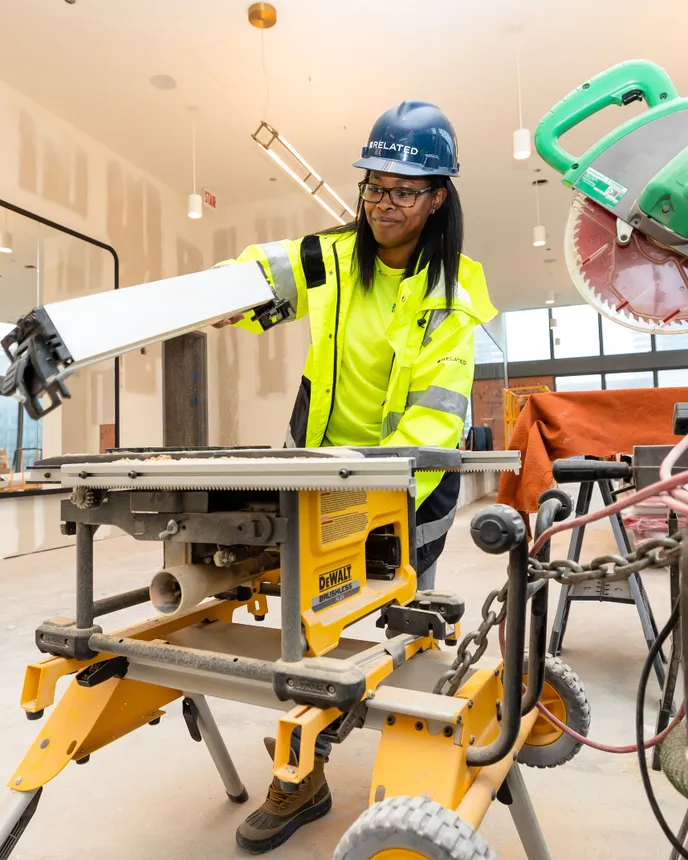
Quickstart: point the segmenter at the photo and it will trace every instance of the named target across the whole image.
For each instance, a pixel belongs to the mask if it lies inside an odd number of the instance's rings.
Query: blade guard
[[[567,264],[574,283],[585,300],[604,316],[633,330],[660,333],[688,333],[688,258],[671,248],[660,244],[637,230],[632,230],[629,244],[620,244],[617,238],[617,217],[580,193],[576,193],[567,225],[565,253]]]

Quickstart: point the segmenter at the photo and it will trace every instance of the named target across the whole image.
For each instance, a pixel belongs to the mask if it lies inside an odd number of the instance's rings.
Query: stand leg
[[[0,809],[0,859],[7,860],[33,816],[42,792],[42,788],[24,792],[10,789]]]
[[[248,794],[236,769],[206,700],[203,695],[191,694],[185,694],[186,698],[191,700],[196,707],[198,728],[222,780],[229,798],[233,803],[242,803],[248,800]]]
[[[570,591],[570,586],[561,586],[560,596],[551,634],[548,651],[552,656],[557,656],[561,650],[569,616],[571,602],[569,597]],[[591,481],[581,484],[576,504],[575,516],[578,517],[588,513],[594,485]],[[579,561],[585,530],[585,525],[573,530],[569,546],[567,558],[575,561]]]
[[[93,552],[94,528],[91,524],[77,523],[76,528],[76,560],[77,572],[76,595],[76,623],[78,628],[89,628],[93,626],[94,613],[93,602]]]
[[[668,725],[674,711],[674,698],[678,675],[681,667],[682,650],[681,623],[679,618],[678,626],[672,634],[669,664],[658,712],[655,735],[661,733]],[[670,603],[671,607],[675,606],[680,596],[680,573],[678,561],[670,566]],[[676,532],[678,528],[677,516],[673,511],[668,518],[668,535]],[[655,771],[661,771],[660,754],[660,747],[655,747],[653,751],[652,766]]]
[[[570,590],[570,586],[562,585],[560,589],[560,595],[550,637],[548,652],[556,657],[561,651],[561,644],[565,630],[568,615],[570,607],[570,602],[568,597]]]
[[[299,493],[292,491],[281,491],[280,496],[280,515],[288,521],[288,538],[281,548],[281,624],[282,660],[286,662],[297,662],[303,658],[304,646],[302,639],[300,576],[299,511]]]
[[[688,848],[688,811],[684,818],[679,832],[677,836],[678,841],[682,843],[684,848]],[[674,849],[669,860],[681,860],[678,852]]]
[[[640,619],[641,625],[648,649],[652,647],[657,635],[648,601],[638,574],[632,574],[629,578],[629,587]],[[609,518],[619,551],[622,555],[630,552],[630,543],[620,514],[615,514]],[[654,663],[654,668],[660,687],[664,688],[665,678],[664,663],[667,659],[661,651]],[[609,481],[600,481],[599,484],[604,505],[609,505],[614,502]]]
[[[528,860],[552,860],[549,852],[518,764],[513,764],[505,780],[511,796],[510,812]]]

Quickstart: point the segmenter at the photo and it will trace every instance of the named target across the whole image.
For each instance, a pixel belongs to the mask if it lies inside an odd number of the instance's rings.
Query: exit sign
[[[207,189],[203,189],[203,200],[204,206],[210,209],[217,210],[217,200],[216,195]]]

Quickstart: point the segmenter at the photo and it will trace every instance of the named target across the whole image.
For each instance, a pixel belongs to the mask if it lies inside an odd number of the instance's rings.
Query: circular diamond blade
[[[587,302],[594,306],[599,313],[629,328],[646,332],[681,333],[688,331],[688,258],[668,247],[660,244],[637,230],[633,231],[628,245],[621,245],[617,239],[616,216],[578,192],[573,202],[567,225],[565,250],[567,264],[575,285]]]

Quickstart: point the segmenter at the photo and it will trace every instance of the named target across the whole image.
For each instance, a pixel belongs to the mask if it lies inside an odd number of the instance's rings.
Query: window
[[[0,471],[12,470],[15,465],[20,469],[22,465],[21,461],[15,462],[15,454],[18,446],[19,416],[23,406],[13,398],[0,396]],[[23,431],[20,446],[23,450],[23,466],[28,467],[41,457],[42,437],[42,429],[41,422],[32,419],[24,412],[23,419]],[[0,374],[4,374],[9,365],[9,360],[3,353],[0,357]]]
[[[573,358],[600,355],[599,326],[597,312],[588,305],[578,305],[553,309],[552,316],[554,335],[554,358]]]
[[[466,417],[464,423],[464,436],[467,438],[469,432],[472,426],[472,398],[469,398],[468,402],[467,411]]]
[[[654,388],[654,375],[652,371],[637,371],[635,372],[627,372],[609,373],[605,375],[605,385],[607,389],[617,390],[621,389],[644,388]]]
[[[629,329],[602,316],[603,351],[605,355],[612,355],[651,352],[651,338],[649,334]]]
[[[688,387],[688,369],[672,369],[668,370],[662,370],[658,371],[658,387]]]
[[[668,335],[656,335],[656,350],[661,351],[688,349],[688,334],[682,334]]]
[[[475,330],[475,364],[490,364],[497,363],[502,364],[504,361],[504,356],[500,348],[482,326],[478,326]]]
[[[546,308],[532,310],[509,312],[504,315],[505,319],[507,344],[507,357],[510,362],[545,360],[551,358],[550,349],[549,314]]]
[[[570,392],[596,390],[602,390],[602,381],[601,374],[591,374],[589,375],[561,376],[555,378],[555,388],[557,392],[563,391]]]

